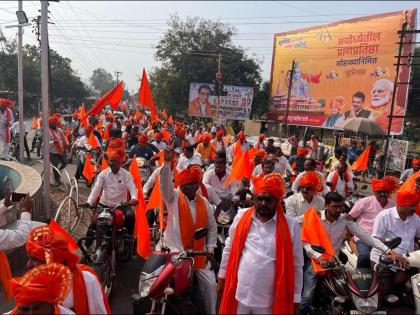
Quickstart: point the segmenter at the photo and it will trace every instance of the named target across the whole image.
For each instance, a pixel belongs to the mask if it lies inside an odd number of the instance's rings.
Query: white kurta
[[[0,250],[2,251],[7,250],[21,246],[25,244],[31,230],[31,214],[28,212],[21,212],[21,219],[17,221],[17,228],[12,230],[8,229],[0,229]]]

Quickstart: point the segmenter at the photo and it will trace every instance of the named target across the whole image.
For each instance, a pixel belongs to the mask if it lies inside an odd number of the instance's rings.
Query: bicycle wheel
[[[74,235],[73,231],[74,231],[77,224],[80,220],[79,215],[79,210],[76,203],[72,197],[68,196],[61,203],[57,211],[54,220],[59,224],[66,230],[70,233]]]

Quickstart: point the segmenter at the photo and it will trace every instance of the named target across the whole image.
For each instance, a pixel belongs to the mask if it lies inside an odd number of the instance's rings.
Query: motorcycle
[[[140,275],[139,288],[138,294],[132,295],[133,305],[133,314],[137,315],[150,314],[200,314],[200,301],[201,297],[198,294],[197,282],[194,277],[193,266],[194,268],[194,257],[207,255],[207,251],[190,251],[178,253],[171,253],[169,248],[162,247],[161,251],[154,251],[147,260]],[[206,236],[208,232],[207,228],[202,228],[195,231],[194,237],[195,241]]]
[[[363,268],[348,269],[343,262],[335,256],[329,255],[333,259],[330,265],[325,270],[326,274],[321,283],[323,287],[322,291],[326,289],[331,294],[319,294],[319,305],[323,313],[344,314],[386,314],[386,312],[379,310],[382,305],[383,289],[380,281],[382,273],[394,262],[381,255],[380,259],[380,263],[376,265],[375,270]],[[398,247],[402,239],[398,237],[384,243],[391,249]],[[318,245],[312,245],[311,248],[318,253],[328,255],[323,247]],[[395,303],[394,296],[385,299],[389,303]]]
[[[416,312],[416,314],[420,314],[420,273],[417,273],[411,277],[411,283],[414,296]],[[407,261],[409,266],[412,267],[416,268],[420,268],[420,250],[415,251],[410,253],[406,253],[403,257]]]
[[[136,157],[136,161],[140,172],[141,173],[142,185],[144,185],[151,174],[153,172],[151,163],[144,158],[140,157]]]
[[[99,204],[96,207],[88,204],[80,206],[83,207],[88,207],[92,209],[96,208],[93,214],[93,220],[94,224],[90,227],[86,236],[79,239],[78,244],[83,254],[83,258],[85,262],[93,262],[93,269],[100,278],[103,285],[105,294],[109,297],[112,291],[113,285],[117,272],[117,261],[128,261],[131,257],[133,250],[133,236],[128,234],[127,229],[123,226],[125,219],[125,214],[120,208],[127,206],[127,204],[120,204],[113,207],[109,207]],[[87,241],[95,244],[93,254],[89,254],[85,246]]]
[[[37,157],[41,157],[43,137],[43,130],[39,128],[40,129],[36,129],[35,135],[34,138],[36,151]]]

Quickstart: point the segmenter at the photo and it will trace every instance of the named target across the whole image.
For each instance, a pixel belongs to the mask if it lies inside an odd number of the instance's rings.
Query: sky
[[[248,56],[261,60],[262,78],[269,81],[270,76],[274,34],[291,30],[334,22],[346,19],[419,7],[420,1],[246,1],[64,1],[49,3],[50,18],[49,31],[50,47],[72,60],[72,66],[83,81],[87,82],[94,69],[100,67],[115,75],[115,71],[120,71],[119,78],[125,82],[129,92],[138,90],[142,67],[149,71],[160,64],[154,58],[155,47],[167,29],[167,22],[170,16],[176,14],[183,19],[196,16],[208,19],[219,20],[234,26],[237,32],[233,38],[233,43],[246,48]],[[13,1],[0,1],[0,28],[7,39],[15,39],[17,28],[4,28],[16,23],[17,0]],[[24,1],[22,7],[30,19],[40,14],[40,1]],[[37,44],[36,36],[32,31],[33,27],[25,27],[23,38],[24,44]]]

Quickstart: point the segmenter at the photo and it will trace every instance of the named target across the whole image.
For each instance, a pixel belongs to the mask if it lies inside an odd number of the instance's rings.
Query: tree
[[[251,113],[251,118],[256,119],[261,119],[266,118],[266,114],[271,103],[270,90],[270,82],[268,81],[264,81],[260,89],[254,89],[254,94]]]
[[[89,80],[90,83],[94,89],[102,95],[103,94],[112,89],[115,85],[115,81],[113,78],[112,74],[106,71],[106,70],[102,68],[98,68],[93,71],[92,75]]]
[[[217,57],[201,55],[193,53],[208,54],[222,54],[221,72],[223,73],[223,84],[228,85],[237,85],[250,86],[258,89],[261,82],[260,69],[259,63],[255,60],[248,58],[244,49],[233,44],[232,40],[235,30],[232,26],[221,22],[202,19],[197,17],[189,18],[184,22],[177,16],[172,16],[168,22],[169,28],[156,48],[155,58],[161,62],[162,66],[155,68],[150,75],[150,80],[155,102],[160,107],[165,107],[171,112],[187,112],[188,105],[189,87],[191,82],[201,82],[214,83],[217,67]]]

